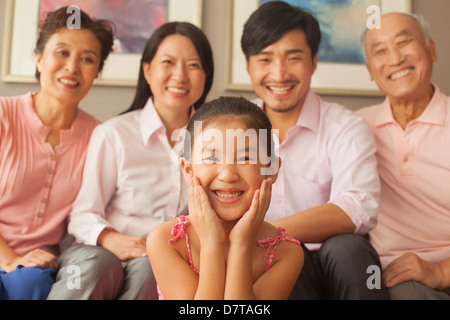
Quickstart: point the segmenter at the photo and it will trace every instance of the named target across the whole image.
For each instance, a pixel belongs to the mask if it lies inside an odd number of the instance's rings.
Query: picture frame
[[[37,83],[35,77],[36,63],[34,55],[34,49],[37,39],[38,32],[37,32],[39,17],[39,0],[7,0],[5,14],[5,30],[3,40],[2,65],[2,81],[9,83]],[[136,86],[140,65],[141,54],[128,54],[112,53],[105,63],[104,69],[93,85],[108,86],[121,86],[132,87]],[[202,16],[203,0],[168,0],[168,21],[188,21],[201,28],[202,22]]]
[[[376,83],[371,80],[365,64],[337,63],[327,63],[319,61],[317,69],[312,78],[311,89],[317,94],[351,96],[383,96]],[[228,0],[227,6],[227,39],[226,76],[226,90],[239,91],[253,91],[250,78],[247,72],[245,57],[241,50],[240,41],[244,24],[252,13],[258,8],[259,0],[247,0],[243,1],[235,0]],[[392,12],[411,12],[411,0],[379,0],[381,10],[381,14]],[[369,13],[366,18],[370,18]]]

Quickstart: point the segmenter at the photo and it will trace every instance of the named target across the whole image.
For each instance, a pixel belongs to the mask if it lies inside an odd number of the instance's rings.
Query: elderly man
[[[425,23],[421,18],[413,15],[397,13],[393,13],[382,16],[380,29],[367,30],[362,37],[362,43],[367,59],[367,66],[372,78],[387,96],[383,104],[362,109],[358,112],[369,124],[373,130],[377,146],[378,168],[381,180],[381,195],[378,224],[370,233],[371,242],[378,252],[384,269],[383,278],[393,299],[450,299],[450,109],[450,101],[431,80],[433,64],[437,59],[435,44],[431,39]]]
[[[247,62],[247,66],[254,90],[259,98],[256,102],[267,114],[275,128],[279,130],[279,152],[282,162],[277,181],[273,187],[271,205],[265,217],[275,225],[286,229],[289,234],[305,244],[305,264],[296,287],[291,295],[291,299],[388,299],[387,291],[383,286],[378,289],[369,288],[367,270],[371,266],[380,264],[377,253],[363,236],[376,225],[379,193],[379,179],[376,168],[375,145],[372,133],[365,121],[343,106],[323,101],[310,90],[311,78],[317,66],[321,34],[318,22],[310,13],[280,1],[272,1],[263,5],[251,15],[244,28],[241,43]]]

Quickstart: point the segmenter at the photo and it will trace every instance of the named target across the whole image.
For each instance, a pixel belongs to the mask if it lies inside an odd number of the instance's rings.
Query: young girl
[[[181,165],[188,186],[189,201],[189,215],[162,224],[155,228],[147,239],[147,251],[160,291],[160,298],[181,300],[198,299],[267,300],[288,298],[303,266],[303,255],[299,242],[286,236],[283,229],[278,229],[263,220],[270,203],[271,187],[276,179],[276,170],[279,160],[271,156],[271,165],[267,163],[268,155],[274,155],[271,124],[264,112],[254,104],[242,98],[223,97],[204,105],[188,122],[184,154]]]

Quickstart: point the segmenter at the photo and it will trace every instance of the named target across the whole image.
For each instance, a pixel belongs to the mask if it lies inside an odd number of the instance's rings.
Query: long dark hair
[[[151,89],[144,76],[143,63],[150,63],[153,59],[157,51],[159,46],[167,36],[176,34],[188,37],[192,42],[200,58],[203,69],[206,75],[206,79],[203,94],[199,100],[194,105],[195,110],[199,109],[204,103],[212,85],[214,74],[214,67],[212,49],[206,36],[202,30],[190,23],[184,22],[171,22],[163,25],[156,30],[150,38],[147,43],[142,56],[137,87],[133,103],[125,113],[144,108],[149,98],[153,96]]]

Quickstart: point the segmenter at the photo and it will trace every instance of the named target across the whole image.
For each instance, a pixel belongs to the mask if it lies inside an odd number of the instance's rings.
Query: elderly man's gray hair
[[[431,40],[431,34],[429,28],[429,24],[427,20],[421,15],[410,13],[396,12],[392,12],[395,13],[402,14],[410,17],[414,19],[420,26],[425,38],[428,42]],[[362,34],[360,39],[360,43],[363,54],[366,60],[367,60],[367,50],[365,44],[366,44],[366,40],[367,32],[370,30],[367,28]]]

